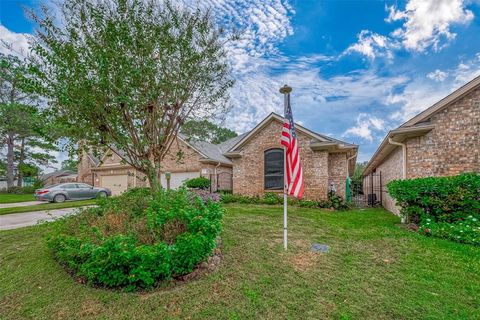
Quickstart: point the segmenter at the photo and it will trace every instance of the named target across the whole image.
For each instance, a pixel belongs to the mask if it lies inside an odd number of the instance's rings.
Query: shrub
[[[191,191],[192,195],[197,196],[205,203],[209,201],[218,202],[220,201],[220,194],[216,193],[212,193],[207,190],[199,189],[197,190],[193,190]]]
[[[417,223],[424,223],[426,219],[430,219],[434,222],[444,222],[451,223],[467,217],[471,215],[478,219],[480,216],[480,174],[476,173],[470,173],[457,176],[449,177],[433,177],[391,181],[387,186],[389,194],[397,201],[397,205],[401,206],[401,214],[411,221]]]
[[[262,198],[256,196],[252,197],[235,194],[220,194],[220,202],[225,203],[259,204],[276,205],[283,204],[283,195],[271,192],[266,192]],[[350,206],[344,202],[342,198],[333,194],[334,195],[330,195],[328,200],[318,200],[320,201],[305,200],[289,197],[288,200],[288,205],[313,208],[317,207],[320,208],[332,208],[336,210],[345,210],[350,209]]]
[[[13,187],[1,189],[0,193],[19,194],[33,194],[37,188],[34,186],[22,186],[24,187],[13,186]]]
[[[433,236],[447,239],[462,243],[477,245],[480,245],[480,220],[471,215],[466,218],[452,223],[440,222],[434,222],[427,218],[425,222],[419,228],[420,232],[428,236]]]
[[[215,247],[217,238],[221,231],[223,211],[221,204],[210,200],[203,201],[199,196],[184,189],[178,191],[170,190],[152,194],[148,188],[130,189],[120,196],[101,200],[98,207],[86,209],[79,214],[62,219],[57,223],[54,232],[48,237],[48,244],[57,260],[71,272],[90,284],[108,287],[120,287],[130,290],[150,287],[160,280],[189,273],[202,261],[210,255]]]
[[[344,202],[343,198],[340,196],[335,194],[335,192],[329,192],[328,195],[328,206],[333,209],[336,210],[342,211],[343,210],[348,210],[350,207],[348,203]]]
[[[279,194],[272,192],[266,192],[263,197],[262,202],[262,203],[272,205],[278,204],[282,204],[283,202],[283,194],[281,197]]]
[[[313,208],[318,207],[318,203],[317,201],[307,200],[300,200],[298,203],[299,206],[302,207]]]
[[[469,173],[451,177],[434,177],[392,181],[387,185],[388,191],[401,208],[401,214],[409,221],[419,225],[419,231],[427,235],[453,240],[459,242],[474,244],[479,244],[479,238],[480,227],[479,223],[480,215],[480,173]]]
[[[184,183],[187,188],[198,189],[206,189],[210,188],[211,182],[210,180],[204,177],[197,177],[199,178],[194,178],[186,180],[185,183]]]

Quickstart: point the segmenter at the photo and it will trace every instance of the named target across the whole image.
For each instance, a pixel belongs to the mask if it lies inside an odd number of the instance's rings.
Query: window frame
[[[273,192],[278,191],[283,191],[284,187],[285,172],[284,167],[284,149],[282,148],[272,148],[264,151],[264,158],[263,187],[265,191],[269,191]],[[282,161],[281,174],[277,174],[267,173],[267,156],[276,153],[281,153],[282,157]],[[281,177],[281,184],[278,186],[272,187],[274,188],[270,187],[267,188],[267,178],[269,178],[270,177]]]

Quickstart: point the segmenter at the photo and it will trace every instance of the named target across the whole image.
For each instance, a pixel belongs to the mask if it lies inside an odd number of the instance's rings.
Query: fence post
[[[374,180],[373,182],[374,176],[372,171],[371,175],[370,186],[371,187],[369,195],[370,195],[370,204],[373,208],[374,204]]]
[[[382,174],[380,170],[379,174],[379,178],[380,190],[380,205],[383,206],[383,191],[382,178]]]

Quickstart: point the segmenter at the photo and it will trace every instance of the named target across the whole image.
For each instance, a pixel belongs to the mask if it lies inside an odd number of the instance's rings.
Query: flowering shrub
[[[420,226],[419,231],[427,235],[444,238],[463,243],[479,244],[480,196],[480,173],[469,173],[451,177],[434,177],[392,181],[387,185],[388,191],[401,208],[401,214],[408,220]]]
[[[199,190],[192,190],[190,191],[193,196],[195,196],[199,197],[202,201],[202,202],[207,203],[208,201],[219,202],[220,200],[220,194],[216,193],[212,193],[207,190],[197,189]]]
[[[466,218],[452,223],[440,222],[434,222],[427,218],[424,223],[420,226],[419,231],[428,236],[433,236],[452,240],[458,242],[476,245],[480,245],[480,220],[471,215]]]
[[[57,260],[76,276],[90,284],[111,287],[121,287],[131,290],[150,287],[160,280],[183,275],[189,273],[212,253],[222,226],[221,222],[224,211],[220,203],[194,195],[184,189],[177,191],[161,191],[153,195],[146,189],[138,189],[124,193],[119,197],[102,200],[97,207],[86,209],[80,214],[62,219],[48,239],[48,244]]]

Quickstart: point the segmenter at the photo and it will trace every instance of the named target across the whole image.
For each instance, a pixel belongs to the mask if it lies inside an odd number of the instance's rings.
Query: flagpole
[[[286,155],[287,151],[285,146],[283,147],[284,151],[284,194],[283,213],[284,235],[284,249],[287,250],[288,244],[288,237],[287,218],[287,214],[288,212],[287,207],[288,203],[288,199],[287,192],[288,194],[287,178]],[[284,117],[285,117],[290,94],[292,88],[286,85],[279,89],[284,96]]]

